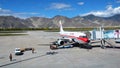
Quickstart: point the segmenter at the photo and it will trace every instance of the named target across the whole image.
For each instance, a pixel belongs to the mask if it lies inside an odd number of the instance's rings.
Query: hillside
[[[63,16],[58,15],[52,18],[38,17],[31,17],[26,19],[22,19],[11,16],[0,16],[0,28],[41,28],[48,27],[50,28],[59,27],[59,23],[58,23],[60,19],[62,21],[63,27],[95,27],[104,25],[105,26],[119,26],[120,24],[120,14],[118,14],[110,17],[98,17],[93,15],[81,16],[75,16],[77,17],[70,18]]]

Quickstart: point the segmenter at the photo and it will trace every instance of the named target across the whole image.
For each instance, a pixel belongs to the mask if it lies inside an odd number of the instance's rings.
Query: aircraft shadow
[[[105,46],[105,48],[109,48],[120,49],[120,46]],[[100,47],[101,49],[101,45],[95,45],[97,46],[92,46],[92,48],[99,48]]]
[[[91,46],[87,45],[86,46],[84,45],[80,45],[76,43],[77,44],[71,44],[75,46],[73,47],[80,47],[78,48],[88,49],[97,48],[101,48],[101,45],[97,45],[93,46],[89,45]],[[104,46],[104,48],[109,48],[120,49],[120,46]]]

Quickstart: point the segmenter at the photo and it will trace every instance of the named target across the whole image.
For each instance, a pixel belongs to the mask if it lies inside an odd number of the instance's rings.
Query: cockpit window
[[[78,36],[82,38],[87,38],[87,36]]]

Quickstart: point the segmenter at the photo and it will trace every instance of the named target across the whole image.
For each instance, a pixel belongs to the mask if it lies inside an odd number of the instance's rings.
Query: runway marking
[[[1,67],[2,67],[14,64],[18,63],[29,60],[41,57],[48,55],[46,54],[43,55],[34,57],[22,60],[9,63],[1,65],[0,66]]]
[[[19,63],[25,61],[30,60],[41,57],[49,55],[53,55],[59,53],[57,52],[46,52],[46,54],[34,57],[22,60],[9,63],[1,65],[0,66],[1,67],[2,67],[14,64]]]

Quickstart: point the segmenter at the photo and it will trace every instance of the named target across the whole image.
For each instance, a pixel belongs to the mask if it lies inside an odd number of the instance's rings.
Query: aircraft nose
[[[86,38],[83,40],[87,43],[89,43],[91,41],[87,38]]]
[[[88,38],[87,42],[89,43],[90,41]]]

